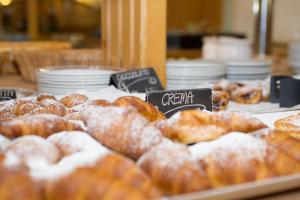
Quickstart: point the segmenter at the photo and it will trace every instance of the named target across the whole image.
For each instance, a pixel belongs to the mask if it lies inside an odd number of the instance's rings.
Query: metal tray
[[[235,185],[222,188],[218,189],[213,189],[205,191],[191,193],[180,195],[169,197],[165,199],[172,200],[215,200],[220,199],[225,200],[251,198],[282,192],[295,189],[300,188],[300,174],[295,174],[297,175],[292,175],[279,177],[258,181]]]

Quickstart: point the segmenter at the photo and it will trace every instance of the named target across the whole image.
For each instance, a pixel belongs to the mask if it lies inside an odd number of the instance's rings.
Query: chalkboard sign
[[[5,101],[13,99],[16,99],[17,95],[16,94],[16,90],[12,89],[0,89],[0,101]]]
[[[196,109],[212,111],[212,89],[191,89],[189,90],[179,90],[157,91],[151,91],[146,93],[146,101],[152,104],[157,107],[160,111],[164,113],[167,118],[179,111],[185,110]]]
[[[120,72],[121,73],[116,73],[111,76],[110,85],[113,85],[119,89],[120,89],[127,92],[144,92],[158,90],[163,90],[163,88],[159,79],[156,73],[153,68],[145,68],[141,69],[135,70]]]
[[[271,77],[271,85],[270,102],[275,103],[279,103],[280,108],[281,107],[291,107],[300,104],[300,80],[292,77],[286,76],[275,76]]]

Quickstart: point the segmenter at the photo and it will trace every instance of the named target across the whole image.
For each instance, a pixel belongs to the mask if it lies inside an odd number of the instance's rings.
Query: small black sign
[[[111,76],[110,85],[113,85],[119,89],[120,89],[127,92],[144,92],[158,90],[163,90],[163,88],[159,79],[156,73],[153,68],[145,68],[141,69],[122,72],[114,74]]]
[[[157,107],[160,111],[164,113],[167,118],[179,111],[185,110],[196,109],[212,111],[212,91],[209,87],[209,89],[201,89],[179,90],[156,91],[146,92],[146,101],[152,104]]]
[[[15,99],[17,98],[16,91],[17,90],[11,89],[0,89],[0,102],[3,101],[12,100],[10,99]]]
[[[289,76],[272,76],[271,79],[271,87],[270,98],[270,102],[275,103],[279,103],[280,108],[281,107],[291,107],[300,104],[300,80]]]

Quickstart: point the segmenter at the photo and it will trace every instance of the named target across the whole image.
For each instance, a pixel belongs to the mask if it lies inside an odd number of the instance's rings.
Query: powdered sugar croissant
[[[1,134],[9,138],[14,138],[19,137],[25,135],[37,135],[43,137],[47,137],[52,134],[58,132],[63,131],[82,130],[82,127],[76,123],[74,123],[63,118],[55,115],[45,114],[38,114],[40,115],[24,116],[18,117],[11,120],[7,121],[0,122],[0,134]]]
[[[154,146],[160,143],[162,139],[161,132],[155,127],[149,124],[148,120],[141,115],[137,110],[131,107],[118,107],[111,106],[107,107],[93,107],[84,111],[83,114],[83,118],[87,126],[89,133],[101,143],[108,147],[129,157],[136,159],[140,157],[144,153]]]

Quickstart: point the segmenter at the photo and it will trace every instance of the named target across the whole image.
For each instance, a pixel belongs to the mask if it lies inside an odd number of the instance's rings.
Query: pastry
[[[288,131],[292,131],[297,130],[295,131],[300,131],[300,115],[293,115],[295,116],[290,116],[276,121],[274,124],[275,129],[277,130]]]
[[[4,168],[0,168],[0,200],[16,200],[20,199],[25,200],[42,200],[42,194],[39,188],[32,180],[28,175],[27,173],[23,171],[19,171],[11,170]]]
[[[0,134],[1,134],[9,138],[14,138],[26,135],[36,135],[44,137],[47,137],[52,134],[58,132],[63,131],[82,130],[82,127],[76,123],[74,123],[63,118],[55,115],[45,114],[38,114],[40,115],[24,116],[18,117],[13,119],[9,121],[4,121],[0,122]]]
[[[246,86],[245,85],[245,84],[237,82],[234,82],[230,83],[226,84],[226,85],[224,89],[230,94],[236,90],[241,88]]]
[[[131,161],[119,155],[108,155],[97,162],[94,166],[82,168],[79,168],[69,175],[57,181],[52,182],[48,185],[46,195],[49,200],[63,199],[68,200],[78,199],[79,196],[82,199],[125,199],[152,199],[161,197],[162,193],[155,187],[148,176]]]
[[[207,141],[215,139],[222,135],[232,131],[251,132],[267,127],[263,123],[256,119],[248,115],[239,113],[227,112],[218,112],[214,113],[205,111],[191,110],[186,111],[178,112],[165,122],[161,121],[153,124],[158,128],[159,128],[164,136],[183,143],[189,144],[198,142],[203,141]]]
[[[46,93],[42,93],[44,94],[41,94],[36,97],[36,101],[39,102],[45,99],[51,99],[57,101],[57,99],[52,95]]]
[[[27,113],[30,115],[43,114],[52,114],[60,116],[64,116],[66,111],[65,110],[65,106],[61,103],[51,98],[46,98],[38,101],[38,106],[34,109]]]
[[[116,100],[115,99],[114,105],[119,106],[125,107],[132,106],[136,108],[140,114],[141,114],[151,122],[153,121],[165,119],[165,117],[163,113],[161,112],[151,104],[140,99],[136,97],[130,96],[123,96],[125,97],[121,97]]]
[[[154,146],[160,143],[162,139],[161,132],[154,126],[149,124],[148,120],[140,114],[135,108],[131,107],[118,107],[110,106],[108,107],[93,107],[84,111],[83,114],[83,118],[87,126],[88,132],[91,135],[95,138],[102,144],[114,150],[134,159],[138,158],[144,153]]]
[[[138,160],[138,164],[166,194],[171,195],[192,192],[207,189],[211,187],[207,179],[203,170],[192,157],[187,147],[181,144],[177,144],[167,140],[165,140],[159,145],[158,145],[146,153]]]
[[[89,100],[85,95],[79,94],[73,93],[75,94],[71,94],[64,97],[59,101],[67,107],[70,108],[84,103]]]
[[[212,98],[213,102],[212,106],[212,110],[216,112],[216,111],[220,111],[225,110],[227,109],[230,98],[229,94],[227,92],[223,91],[213,91],[212,94]]]
[[[5,155],[6,154],[13,154],[17,157],[20,162],[21,163],[25,163],[27,166],[32,168],[49,165],[57,162],[60,158],[60,153],[56,146],[43,138],[38,136],[34,136],[32,135],[30,136],[26,136],[20,137],[14,140],[8,144],[4,150]]]
[[[245,104],[255,104],[259,103],[262,99],[262,90],[260,89],[246,87],[242,87],[235,90],[231,93],[231,99],[236,102],[238,103]]]
[[[200,165],[202,165],[213,188],[241,183],[269,178],[280,175],[298,173],[300,169],[300,163],[288,156],[284,153],[270,145],[265,141],[243,133],[233,132],[210,142],[199,143],[189,147],[191,153],[194,159],[198,160]],[[289,163],[289,166],[285,166],[285,163]]]

